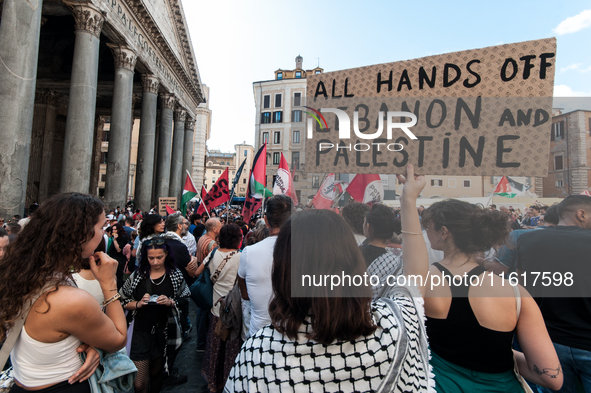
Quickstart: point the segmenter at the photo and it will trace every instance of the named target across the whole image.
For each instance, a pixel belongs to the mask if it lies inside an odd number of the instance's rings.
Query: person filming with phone
[[[175,267],[170,249],[165,238],[160,235],[144,241],[140,260],[139,267],[127,280],[120,291],[125,309],[132,311],[134,315],[134,325],[131,346],[130,357],[134,362],[138,370],[134,386],[136,393],[149,392],[159,392],[164,381],[164,371],[167,355],[171,354],[180,347],[182,340],[179,313],[176,304],[180,298],[188,297],[190,293],[180,270]]]

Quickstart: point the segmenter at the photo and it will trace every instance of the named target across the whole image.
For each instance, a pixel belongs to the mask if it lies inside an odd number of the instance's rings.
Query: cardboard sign
[[[403,173],[407,164],[413,164],[419,173],[434,175],[475,175],[547,176],[556,50],[556,38],[551,38],[452,53],[399,62],[376,65],[308,76],[306,104],[306,170],[310,173]]]
[[[167,205],[176,211],[177,209],[177,199],[173,197],[162,197],[164,198],[159,198],[158,209],[158,211],[161,216],[165,216],[167,215],[166,206]]]

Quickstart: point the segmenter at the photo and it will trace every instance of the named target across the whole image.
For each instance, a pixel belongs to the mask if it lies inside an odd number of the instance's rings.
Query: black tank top
[[[474,371],[492,373],[499,373],[513,370],[513,361],[512,344],[514,332],[501,332],[482,327],[479,323],[470,305],[468,296],[470,285],[462,280],[462,285],[450,285],[452,297],[447,319],[440,319],[427,317],[427,332],[431,348],[437,355],[450,362]],[[467,273],[468,278],[482,274],[486,270],[479,266]],[[438,263],[434,263],[436,267],[447,276],[453,276],[450,271]]]

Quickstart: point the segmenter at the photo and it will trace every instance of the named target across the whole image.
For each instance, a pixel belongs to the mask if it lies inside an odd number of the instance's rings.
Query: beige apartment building
[[[543,197],[564,197],[568,195],[579,194],[586,190],[591,190],[591,155],[589,151],[591,147],[591,111],[585,110],[579,110],[563,113],[560,109],[556,109],[553,114],[549,160],[549,176],[543,179]]]
[[[289,70],[277,69],[273,80],[253,82],[253,90],[256,110],[255,129],[255,152],[267,141],[267,186],[270,190],[273,185],[273,180],[280,162],[282,152],[290,167],[294,181],[294,185],[299,202],[304,203],[317,192],[319,180],[323,174],[310,174],[305,172],[305,132],[304,101],[306,94],[306,75],[322,73],[323,69],[319,67],[307,70],[303,70],[303,57],[298,55],[295,60],[295,69]]]
[[[227,167],[228,171],[229,188],[232,189],[232,183],[235,177],[236,172],[244,160],[246,160],[243,170],[234,189],[235,197],[241,198],[245,197],[248,185],[248,180],[254,157],[254,150],[253,146],[244,143],[235,145],[235,151],[230,153],[222,152],[219,150],[211,150],[206,153],[205,178],[203,183],[208,190],[214,185]],[[200,188],[199,184],[195,183],[196,187]]]

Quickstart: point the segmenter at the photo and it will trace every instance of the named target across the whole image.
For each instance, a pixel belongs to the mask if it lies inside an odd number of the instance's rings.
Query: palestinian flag
[[[249,189],[248,191],[251,198],[261,199],[264,197],[269,197],[274,196],[272,192],[266,188],[266,160],[267,156],[266,149],[266,142],[258,151],[254,159],[249,184]]]
[[[493,191],[493,195],[504,196],[502,197],[513,198],[520,195],[525,193],[526,189],[525,185],[517,182],[507,176],[503,176]]]
[[[186,207],[188,202],[197,195],[197,191],[194,185],[190,175],[187,170],[187,175],[185,183],[183,190],[181,201],[181,211],[183,216],[187,215],[186,214]]]

